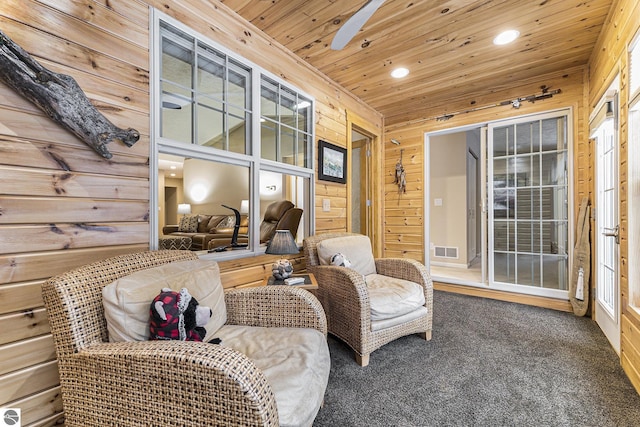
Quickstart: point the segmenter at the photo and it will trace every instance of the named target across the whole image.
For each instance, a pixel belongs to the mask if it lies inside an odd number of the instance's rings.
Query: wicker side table
[[[180,250],[191,250],[192,244],[192,238],[185,236],[160,236],[159,239],[159,249]]]

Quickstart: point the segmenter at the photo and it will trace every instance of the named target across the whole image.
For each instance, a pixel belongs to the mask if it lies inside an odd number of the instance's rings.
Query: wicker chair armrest
[[[324,310],[317,298],[307,290],[288,286],[265,286],[256,288],[234,289],[225,292],[225,301],[227,309],[227,324],[272,327],[295,327],[316,329],[327,336],[327,322]]]
[[[378,274],[411,281],[420,284],[424,287],[425,299],[425,306],[429,307],[433,298],[433,283],[429,272],[423,264],[413,259],[399,258],[380,258],[375,260],[377,270]]]
[[[311,269],[316,277],[320,291],[321,299],[329,308],[331,317],[344,320],[345,325],[351,325],[354,330],[370,329],[371,315],[371,310],[368,290],[363,276],[355,270],[349,268],[334,266],[322,265],[316,266]]]
[[[83,419],[87,425],[106,425],[112,423],[131,425],[181,425],[188,426],[241,424],[246,425],[278,425],[278,416],[274,395],[266,378],[250,359],[233,349],[208,343],[176,341],[148,341],[144,342],[108,343],[95,344],[67,357],[62,375],[66,373],[74,378],[64,391],[68,395],[69,403],[75,399],[83,404],[70,404],[69,408],[90,408],[86,414],[71,414],[74,419]]]

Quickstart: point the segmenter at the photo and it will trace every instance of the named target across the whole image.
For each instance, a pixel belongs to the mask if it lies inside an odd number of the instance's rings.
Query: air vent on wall
[[[450,258],[457,259],[458,257],[458,248],[456,247],[451,247],[435,246],[434,249],[434,257],[443,258]]]

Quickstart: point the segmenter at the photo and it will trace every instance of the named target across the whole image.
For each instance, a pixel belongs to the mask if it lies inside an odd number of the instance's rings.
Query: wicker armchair
[[[102,300],[102,288],[117,279],[135,272],[172,262],[197,259],[193,252],[165,250],[144,252],[120,256],[93,263],[49,279],[43,286],[43,296],[50,321],[57,354],[66,426],[144,426],[170,425],[193,426],[218,425],[276,426],[280,424],[278,410],[272,387],[263,372],[244,354],[227,347],[200,342],[164,341],[109,342]],[[275,286],[228,291],[224,296],[228,315],[227,324],[276,327],[300,327],[316,329],[326,335],[326,318],[318,300],[305,290]]]
[[[319,287],[317,295],[326,312],[329,332],[343,341],[354,350],[356,362],[362,366],[368,365],[371,352],[400,337],[418,332],[426,341],[431,339],[432,323],[433,283],[425,266],[415,260],[398,258],[375,259],[377,274],[410,281],[422,286],[424,294],[424,308],[419,316],[410,316],[407,322],[391,321],[391,326],[372,329],[371,306],[370,295],[365,276],[350,268],[322,264],[318,252],[317,246],[322,240],[362,235],[351,233],[326,233],[308,237],[304,240],[303,247],[306,260],[307,269],[315,275]]]

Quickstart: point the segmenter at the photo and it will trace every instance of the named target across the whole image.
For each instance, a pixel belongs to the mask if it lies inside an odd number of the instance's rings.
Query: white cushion
[[[424,289],[420,284],[405,280],[377,274],[371,274],[364,277],[369,295],[371,311],[371,321],[375,321],[394,318],[411,312],[425,304]]]
[[[227,316],[224,298],[224,291],[220,281],[218,264],[214,261],[198,259],[171,263],[156,267],[139,271],[119,279],[103,288],[103,303],[109,336],[109,340],[113,342],[126,341],[141,341],[149,339],[149,312],[151,302],[165,287],[177,291],[184,287],[188,289],[189,293],[199,301],[200,305],[210,307],[213,313],[212,317],[205,327],[207,333],[204,341],[210,340],[221,326],[226,322]]]
[[[326,339],[322,333],[314,329],[294,328],[258,327],[226,325],[218,330],[217,337],[221,338],[223,346],[235,349],[249,357],[265,375],[273,391],[278,409],[280,426],[311,426],[323,401],[330,370],[330,355]]]
[[[331,257],[337,253],[342,253],[351,263],[351,268],[363,275],[373,274],[376,273],[375,261],[373,256],[371,243],[368,236],[360,235],[339,237],[322,240],[316,246],[319,259],[321,265],[331,265]]]
[[[428,315],[428,311],[427,307],[422,306],[406,314],[396,317],[388,319],[373,321],[371,323],[371,331],[375,332],[376,331],[400,325],[405,325],[410,322],[417,319]]]

